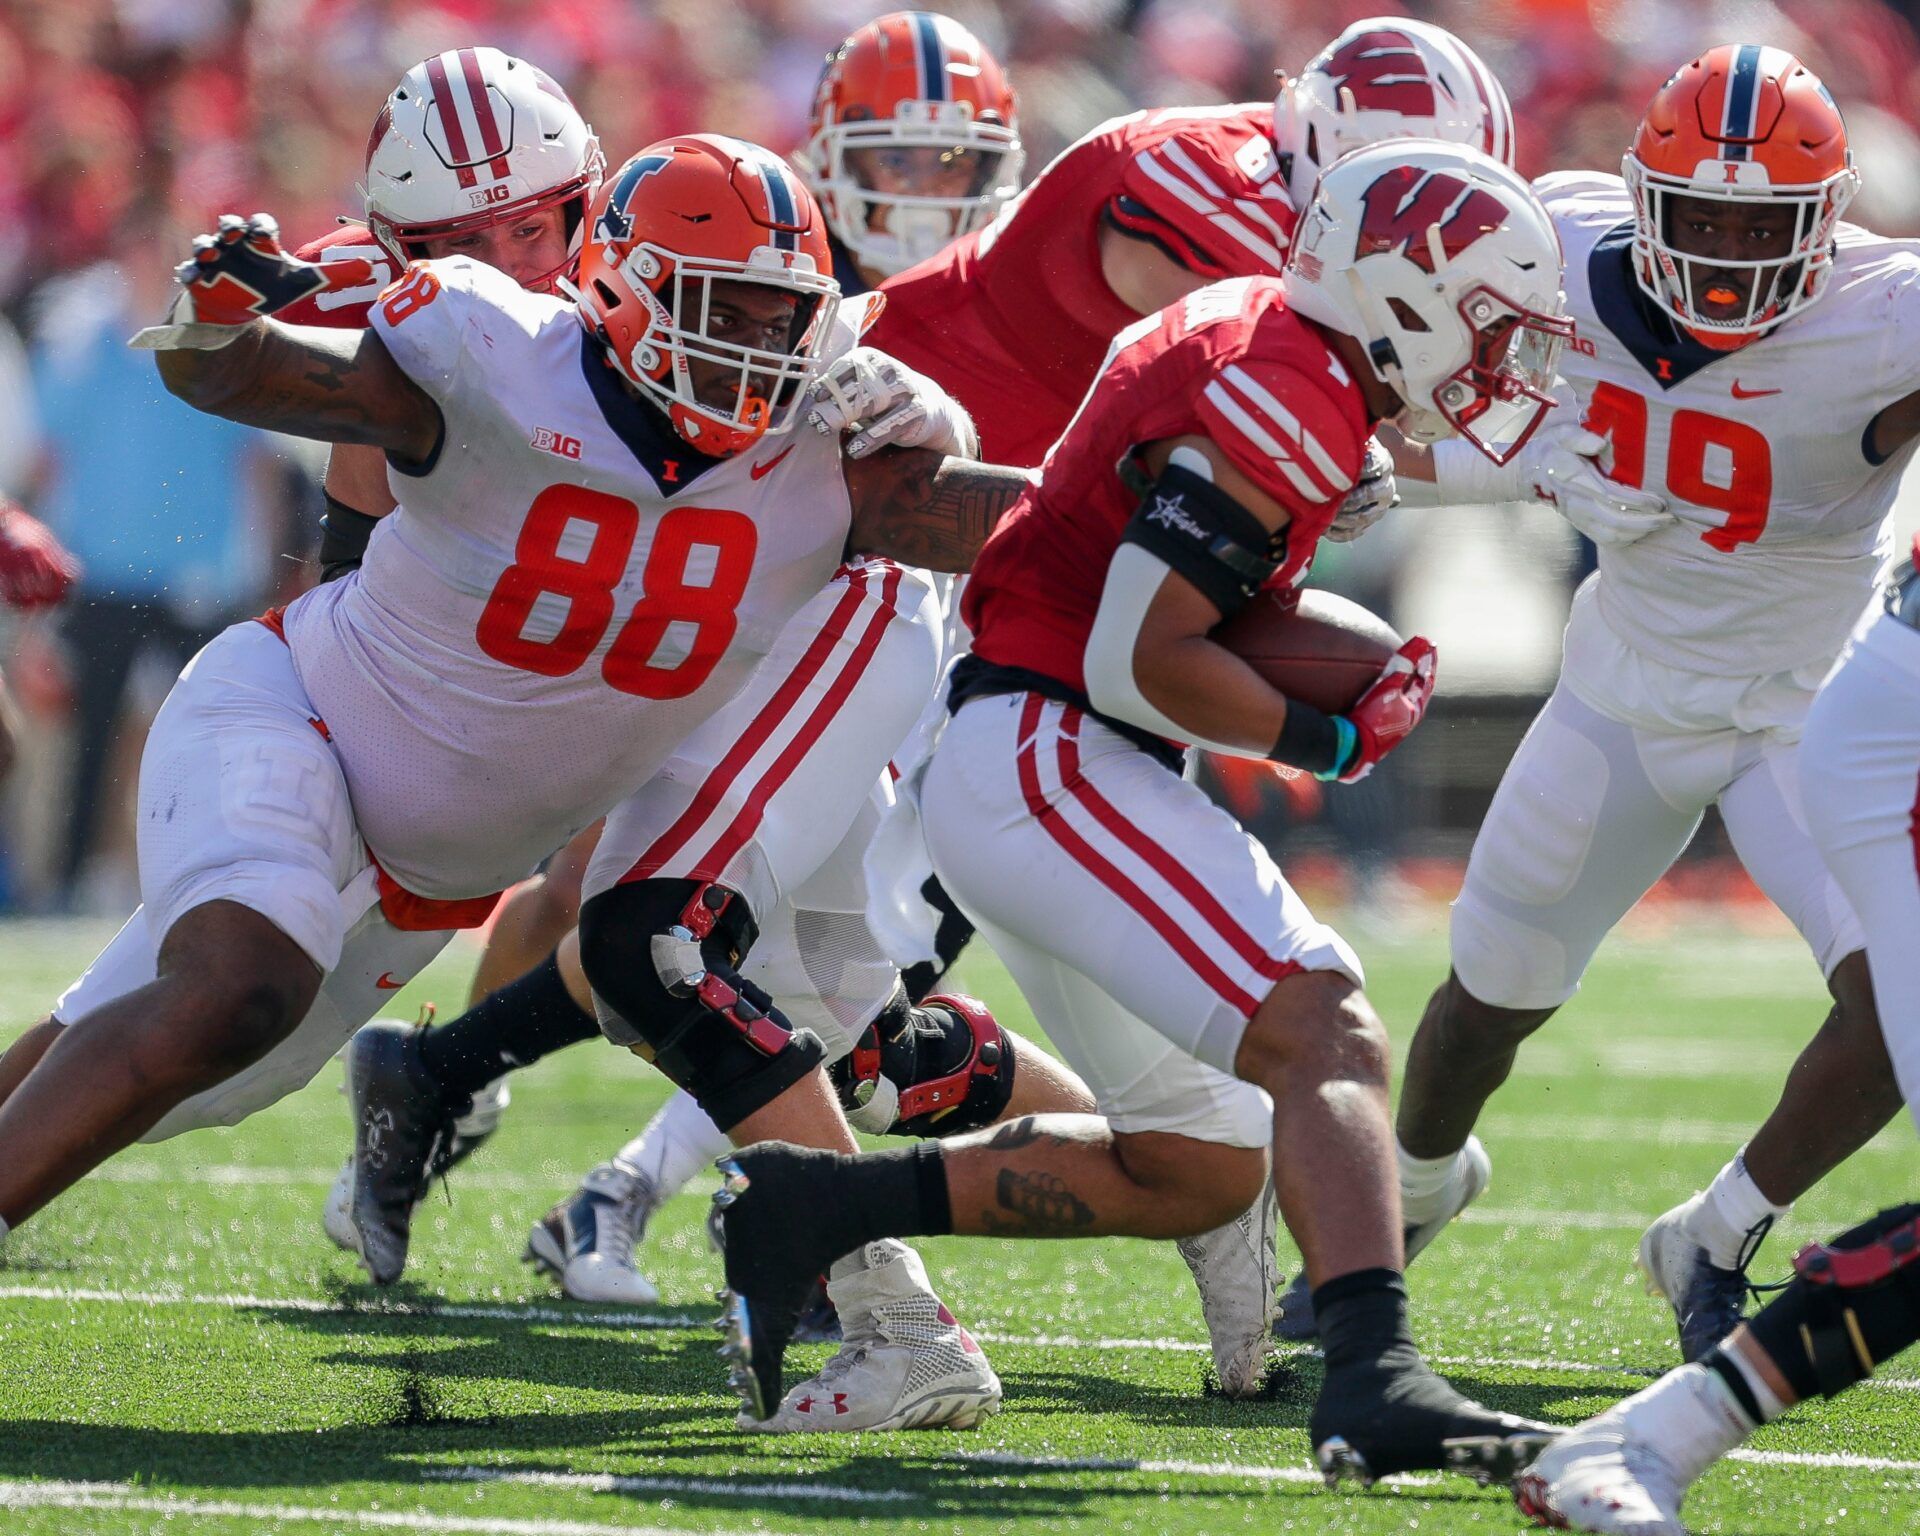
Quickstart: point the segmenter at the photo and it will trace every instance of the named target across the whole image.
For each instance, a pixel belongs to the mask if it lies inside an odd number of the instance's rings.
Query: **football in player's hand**
[[[1213,631],[1212,638],[1252,667],[1282,694],[1333,715],[1350,711],[1402,645],[1402,639],[1382,619],[1354,602],[1326,591],[1309,589],[1299,594],[1298,604],[1274,591],[1261,591],[1242,611]]]

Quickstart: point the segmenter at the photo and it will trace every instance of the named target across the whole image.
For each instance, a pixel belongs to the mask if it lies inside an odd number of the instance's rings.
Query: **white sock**
[[[1690,1364],[1674,1370],[1615,1409],[1633,1439],[1657,1452],[1683,1486],[1690,1484],[1708,1468],[1749,1437],[1755,1427],[1725,1382],[1705,1365]]]
[[[651,1181],[661,1201],[672,1196],[732,1148],[729,1140],[689,1095],[678,1090],[635,1139],[622,1148],[615,1159]]]
[[[1440,1214],[1461,1156],[1459,1152],[1432,1159],[1415,1158],[1396,1142],[1403,1220],[1409,1225],[1417,1225],[1433,1219]]]
[[[1791,1206],[1776,1206],[1758,1189],[1744,1163],[1744,1147],[1716,1176],[1686,1221],[1687,1230],[1707,1251],[1713,1265],[1727,1270],[1738,1269],[1750,1233],[1764,1221],[1778,1220],[1788,1214]]]

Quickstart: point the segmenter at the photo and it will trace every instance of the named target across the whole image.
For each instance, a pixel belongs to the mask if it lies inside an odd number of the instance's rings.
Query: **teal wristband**
[[[1341,714],[1330,717],[1338,738],[1333,767],[1313,775],[1318,781],[1333,781],[1339,779],[1344,772],[1350,769],[1358,751],[1359,739],[1357,728],[1350,719]]]

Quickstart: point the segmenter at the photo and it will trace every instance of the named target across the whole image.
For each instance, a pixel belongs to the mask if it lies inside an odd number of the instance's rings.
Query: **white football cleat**
[[[878,1265],[829,1282],[827,1289],[838,1309],[844,1332],[841,1348],[815,1376],[794,1386],[771,1417],[757,1421],[743,1412],[735,1421],[740,1429],[777,1433],[949,1428],[972,1429],[1001,1408],[1002,1386],[979,1346],[933,1292],[920,1257],[910,1248],[892,1241],[868,1246],[869,1262],[884,1257]]]
[[[1685,1491],[1675,1473],[1651,1445],[1634,1439],[1627,1419],[1614,1409],[1556,1438],[1514,1482],[1517,1507],[1541,1526],[1616,1536],[1687,1536],[1678,1511]]]
[[[355,1166],[350,1156],[344,1162],[341,1170],[329,1191],[323,1210],[323,1228],[327,1236],[338,1248],[358,1255],[358,1236],[351,1217],[354,1187],[353,1170]]]
[[[1274,1354],[1270,1330],[1275,1317],[1278,1276],[1275,1241],[1278,1211],[1274,1188],[1270,1180],[1253,1206],[1235,1221],[1196,1237],[1181,1240],[1175,1245],[1194,1276],[1210,1337],[1213,1365],[1221,1393],[1233,1400],[1255,1396],[1263,1389]]]
[[[551,1208],[531,1229],[524,1260],[559,1281],[566,1296],[578,1301],[648,1306],[660,1301],[659,1289],[634,1265],[634,1250],[659,1202],[654,1186],[643,1175],[615,1160],[597,1166],[586,1175],[577,1191]]]
[[[1662,1297],[1673,1310],[1685,1361],[1697,1362],[1742,1323],[1749,1287],[1745,1266],[1725,1270],[1713,1263],[1706,1247],[1694,1237],[1689,1222],[1706,1198],[1698,1194],[1656,1219],[1641,1236],[1635,1260],[1645,1279],[1648,1294]],[[1772,1224],[1769,1219],[1750,1232],[1747,1253],[1751,1254]]]

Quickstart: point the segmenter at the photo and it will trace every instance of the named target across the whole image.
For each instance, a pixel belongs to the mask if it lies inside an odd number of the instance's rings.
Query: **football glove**
[[[1612,461],[1611,440],[1570,419],[1545,424],[1522,452],[1537,496],[1553,504],[1572,526],[1598,545],[1618,547],[1630,544],[1678,520],[1668,511],[1665,498],[1654,492],[1633,488],[1607,477]]]
[[[1344,543],[1359,537],[1381,517],[1400,502],[1392,456],[1376,438],[1369,437],[1360,479],[1348,493],[1324,537],[1333,542]]]
[[[247,219],[231,214],[222,216],[216,233],[194,238],[194,256],[174,269],[182,288],[164,324],[143,329],[132,338],[130,346],[152,350],[188,349],[213,350],[229,345],[253,321],[275,313],[316,292],[353,288],[373,281],[375,264],[359,257],[321,265],[300,260],[281,249],[278,223],[264,212]]]
[[[48,607],[61,602],[80,573],[80,563],[62,546],[46,526],[17,507],[0,503],[0,599],[21,610]]]
[[[832,364],[811,389],[807,418],[821,435],[856,430],[845,446],[849,457],[862,459],[881,447],[928,448],[946,454],[972,458],[978,442],[968,412],[939,385],[881,351],[857,346]]]
[[[1435,686],[1435,649],[1431,642],[1418,635],[1405,643],[1354,707],[1340,719],[1354,731],[1354,742],[1335,771],[1317,776],[1351,784],[1363,778],[1415,728],[1423,718]]]

